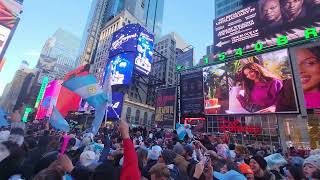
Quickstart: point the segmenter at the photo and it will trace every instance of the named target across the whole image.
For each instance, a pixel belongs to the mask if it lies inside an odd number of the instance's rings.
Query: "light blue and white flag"
[[[176,125],[176,129],[178,137],[180,140],[183,140],[185,136],[187,133],[185,128],[183,124],[177,123]]]
[[[101,105],[97,108],[95,108],[95,117],[92,123],[92,132],[95,136],[99,130],[100,127],[104,118],[106,106],[106,103],[105,103]]]
[[[111,88],[112,83],[110,82],[112,82],[111,69],[112,71],[111,67],[113,67],[109,64],[111,63],[109,63],[106,68],[106,74],[104,76],[103,86],[103,90],[106,94],[107,100],[107,106],[105,109],[105,122],[107,121],[108,109],[109,109],[108,107],[112,107],[112,86]]]
[[[4,127],[3,126],[5,127],[9,125],[9,124],[6,118],[4,117],[8,114],[6,113],[1,109],[0,110],[0,127]]]
[[[67,122],[56,108],[57,107],[53,107],[53,110],[51,116],[49,120],[49,122],[53,128],[59,130],[67,132],[71,131],[70,130],[70,128],[68,122]]]
[[[82,76],[78,76],[70,79],[66,81],[62,84],[63,86],[79,95],[89,103],[89,105],[93,106],[95,109],[99,107],[105,103],[108,99],[106,95],[103,91],[94,75],[89,74],[91,75]]]

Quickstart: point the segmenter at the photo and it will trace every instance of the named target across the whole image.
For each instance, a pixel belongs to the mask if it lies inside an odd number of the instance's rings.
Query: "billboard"
[[[204,68],[203,70],[204,84],[204,91],[205,101],[204,99],[205,114],[241,114],[264,113],[297,113],[298,111],[294,82],[292,76],[291,66],[287,49],[276,51],[255,56],[244,59],[237,60],[226,63],[219,64]]]
[[[164,128],[170,128],[170,129],[174,128],[175,122],[175,114],[176,100],[176,87],[171,87],[173,88],[160,89],[157,91],[156,98],[156,109],[155,120],[158,126]]]
[[[112,106],[108,106],[108,110],[107,117],[108,120],[119,120],[117,119],[121,117],[123,102],[123,100],[124,94],[119,92],[113,92],[112,95]],[[119,116],[119,117],[117,116],[118,114]]]
[[[149,33],[144,28],[140,28],[142,29],[139,36],[138,40],[137,51],[137,55],[135,59],[135,61],[136,69],[141,72],[147,75],[151,72],[151,66],[153,53],[154,41],[154,37],[153,35]]]
[[[177,66],[181,66],[185,68],[192,67],[193,65],[193,60],[194,52],[193,48],[191,49],[190,49],[184,52],[176,57],[176,64]]]
[[[319,31],[320,29],[320,12],[320,5],[317,1],[295,0],[259,0],[258,2],[250,4],[247,6],[241,9],[219,18],[215,19],[214,24],[214,49],[216,53],[226,52],[226,54],[231,54],[238,48],[243,48],[243,50],[250,50],[254,48],[256,42],[262,43],[264,47],[270,47],[277,44],[277,37],[280,35],[285,35],[290,42],[304,38],[304,29],[314,27]]]
[[[291,52],[292,57],[295,57],[296,62],[299,76],[304,95],[304,99],[307,110],[308,109],[320,108],[320,48],[319,43],[318,45],[314,45],[307,47],[300,47],[294,48]]]
[[[150,74],[152,61],[154,42],[154,36],[150,33],[144,28],[138,24],[128,24],[114,33],[112,38],[111,45],[109,52],[109,59],[124,53],[130,52],[135,54],[134,61],[136,70],[146,75]]]
[[[62,82],[61,80],[52,80],[47,86],[44,94],[43,99],[42,99],[36,115],[36,119],[43,119],[47,117],[50,117],[53,109],[53,106],[56,106],[58,98],[62,85],[61,86]]]
[[[204,110],[203,89],[203,77],[202,70],[198,72],[191,73],[185,74],[181,74],[180,79],[180,90],[181,96],[180,94],[181,100],[180,98],[181,104],[181,113],[182,117],[199,117],[199,116],[204,114]]]
[[[1,62],[9,42],[10,42],[11,38],[19,20],[19,14],[21,13],[22,9],[22,5],[16,1],[14,0],[0,0],[0,62]]]
[[[132,74],[133,70],[133,62],[135,58],[135,53],[125,52],[127,53],[122,53],[117,55],[117,56],[112,57],[107,65],[108,66],[110,66],[110,68],[108,67],[107,66],[106,71],[109,70],[111,71],[111,85],[126,85],[131,83]],[[107,72],[104,73],[107,74]]]

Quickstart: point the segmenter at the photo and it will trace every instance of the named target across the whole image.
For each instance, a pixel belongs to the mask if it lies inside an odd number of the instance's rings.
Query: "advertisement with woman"
[[[304,98],[306,107],[307,109],[320,108],[320,47],[319,45],[317,46],[308,47],[304,48],[304,47],[295,48],[292,55],[296,60],[297,67],[299,74],[300,80],[304,94]]]
[[[205,111],[206,114],[240,114],[263,113],[275,113],[298,112],[296,99],[289,58],[287,50],[285,49],[239,60],[228,62],[224,64],[215,65],[210,67],[204,68],[204,77]]]

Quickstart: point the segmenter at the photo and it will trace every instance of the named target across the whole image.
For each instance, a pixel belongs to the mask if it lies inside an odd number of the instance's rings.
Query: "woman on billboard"
[[[300,48],[296,50],[296,53],[298,68],[300,74],[300,78],[304,94],[306,106],[308,108],[319,108],[320,106],[320,47],[313,47],[311,48]]]
[[[278,78],[274,77],[269,71],[260,65],[256,63],[251,63],[251,62],[244,65],[241,71],[241,75],[243,80],[242,85],[243,85],[244,95],[238,94],[237,98],[243,108],[250,112],[261,113],[271,112],[275,112],[276,108],[277,100],[283,86],[282,81]]]

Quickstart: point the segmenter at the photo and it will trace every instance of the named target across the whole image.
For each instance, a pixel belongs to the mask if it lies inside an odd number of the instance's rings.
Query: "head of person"
[[[158,161],[160,163],[165,163],[167,165],[174,164],[174,159],[175,159],[177,155],[174,151],[166,149],[167,150],[164,150],[162,151]]]
[[[183,156],[185,155],[185,151],[183,146],[181,145],[183,144],[177,143],[173,146],[173,150],[175,153],[180,155]]]
[[[34,180],[62,180],[63,178],[63,174],[57,170],[55,170],[57,169],[47,168],[43,170],[38,173],[33,179]]]
[[[304,92],[316,92],[320,91],[320,47],[314,47],[312,48],[300,48],[296,50],[296,54],[298,67],[300,74],[301,82]]]
[[[320,170],[320,155],[312,155],[310,156],[306,159],[305,160],[303,164],[303,172],[306,178],[309,178],[313,176],[311,175],[315,172]]]
[[[137,151],[138,159],[138,164],[141,171],[145,165],[146,165],[148,156],[148,150],[143,148],[139,148]]]
[[[255,175],[260,173],[261,172],[265,171],[267,167],[267,163],[265,159],[263,157],[259,156],[255,156],[251,158],[250,161],[250,167],[254,173]]]
[[[304,1],[305,0],[282,0],[282,4],[284,12],[288,17],[295,17],[299,16],[299,15],[301,12],[303,7]]]
[[[254,173],[248,164],[244,163],[243,163],[239,165],[239,169],[242,174],[249,180],[254,180]]]
[[[152,149],[148,151],[148,160],[158,160],[161,154],[162,149],[161,147],[156,145],[157,146],[154,146],[151,148]]]
[[[280,4],[279,0],[263,0],[258,2],[260,3],[262,17],[263,17],[265,21],[270,22],[277,22],[281,20],[282,16],[281,11]]]
[[[185,158],[192,158],[193,153],[194,149],[194,147],[192,145],[188,144],[184,146],[185,155],[184,153]]]
[[[220,160],[216,161],[213,165],[214,171],[222,173],[226,173],[228,171],[227,162],[228,161],[223,160]]]
[[[299,180],[304,179],[304,175],[301,168],[288,164],[290,165],[286,165],[284,169],[284,174],[286,178],[286,179],[291,180]]]
[[[170,178],[170,172],[166,164],[162,163],[158,163],[152,167],[149,172],[151,176],[151,180],[169,180]]]

